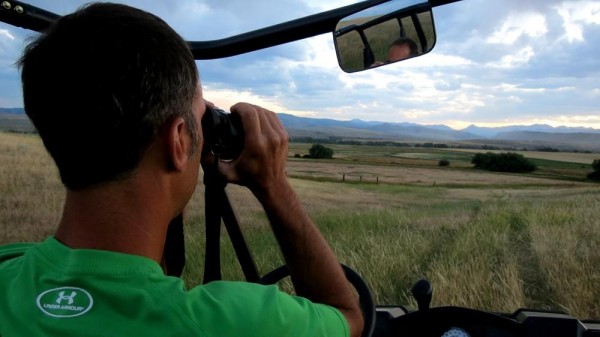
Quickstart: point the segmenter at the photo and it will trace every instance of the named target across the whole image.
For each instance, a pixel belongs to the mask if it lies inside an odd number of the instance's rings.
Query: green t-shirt
[[[241,282],[214,282],[187,290],[180,278],[165,276],[157,263],[144,257],[105,251],[68,248],[52,237],[40,244],[14,244],[0,247],[0,337],[25,336],[162,336],[242,336],[246,337],[291,336],[349,336],[348,324],[342,314],[333,307],[313,303],[304,298],[291,296],[279,291],[276,286],[264,286]]]

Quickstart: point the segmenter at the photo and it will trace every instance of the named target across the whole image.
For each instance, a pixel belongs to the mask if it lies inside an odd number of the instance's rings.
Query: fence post
[[[343,174],[342,182],[345,182],[345,174]]]

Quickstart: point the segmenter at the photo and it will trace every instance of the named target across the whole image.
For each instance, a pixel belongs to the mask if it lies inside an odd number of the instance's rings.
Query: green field
[[[31,133],[35,130],[32,124],[25,114],[10,114],[0,113],[0,132],[8,132],[27,133]]]
[[[566,311],[580,318],[600,318],[600,219],[598,212],[600,201],[600,185],[583,179],[592,167],[573,160],[574,153],[538,162],[540,169],[532,174],[504,174],[475,170],[469,163],[472,153],[451,150],[361,146],[334,146],[334,160],[293,159],[295,153],[306,154],[311,144],[291,143],[288,174],[306,209],[331,243],[342,262],[356,269],[370,283],[379,304],[415,304],[409,295],[411,285],[420,278],[427,277],[434,286],[433,305],[458,305],[497,311],[513,311],[521,307],[549,309]],[[52,233],[58,220],[64,194],[54,168],[35,135],[0,134],[0,243],[41,240]],[[260,207],[248,191],[231,185],[228,190],[261,272],[265,273],[282,263],[275,242]],[[187,265],[184,277],[188,284],[195,284],[202,278],[203,252],[203,187],[200,181],[187,216],[186,235]],[[242,279],[227,238],[223,237],[224,276],[229,279]],[[450,167],[438,167],[439,159],[450,159]]]

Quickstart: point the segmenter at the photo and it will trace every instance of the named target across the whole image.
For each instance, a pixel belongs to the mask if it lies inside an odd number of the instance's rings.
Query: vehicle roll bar
[[[369,0],[308,16],[222,39],[207,41],[188,41],[195,59],[199,60],[206,59],[214,59],[233,56],[286,43],[326,33],[332,32],[337,24],[342,18],[375,5],[389,1],[390,0]],[[40,32],[46,29],[61,16],[59,15],[25,3],[20,1],[12,0],[0,0],[0,20],[15,26]],[[432,7],[443,5],[462,0],[429,0]]]

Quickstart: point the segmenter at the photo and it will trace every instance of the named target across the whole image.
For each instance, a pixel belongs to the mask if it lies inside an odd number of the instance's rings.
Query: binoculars
[[[224,160],[232,160],[237,158],[241,152],[244,146],[244,136],[242,124],[238,115],[235,115],[216,108],[211,108],[207,106],[206,111],[202,119],[202,127],[204,139],[204,152],[209,151],[215,156]]]

